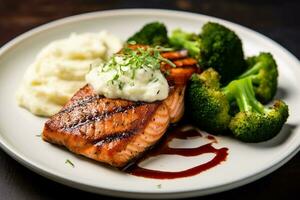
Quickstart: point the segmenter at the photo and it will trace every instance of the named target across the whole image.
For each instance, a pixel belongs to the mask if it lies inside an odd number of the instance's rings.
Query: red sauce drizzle
[[[175,138],[180,139],[186,139],[190,137],[202,137],[201,133],[194,129],[189,129],[191,130],[184,131],[182,127],[176,128],[168,132],[166,137],[162,140],[160,144],[153,149],[148,152],[147,156],[140,160],[129,168],[129,173],[133,175],[142,177],[158,179],[171,179],[187,177],[192,176],[198,174],[215,166],[219,164],[223,161],[225,161],[228,154],[228,148],[223,148],[217,149],[211,145],[217,142],[216,138],[210,135],[206,136],[211,142],[201,146],[194,148],[172,148],[168,146],[169,142]],[[200,155],[207,153],[214,153],[215,157],[206,163],[181,171],[175,172],[162,171],[143,168],[139,166],[140,162],[150,157],[154,157],[155,156],[164,154],[169,155],[178,155],[188,157]]]

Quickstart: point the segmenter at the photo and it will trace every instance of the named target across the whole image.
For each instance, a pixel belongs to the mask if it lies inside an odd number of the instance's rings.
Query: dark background
[[[300,1],[294,0],[263,0],[265,1],[254,0],[159,0],[148,1],[144,0],[104,0],[25,0],[21,1],[15,0],[0,0],[0,47],[7,42],[22,33],[37,26],[53,20],[68,16],[87,12],[111,9],[124,8],[159,8],[181,10],[204,14],[221,18],[243,25],[262,33],[279,43],[293,53],[296,57],[300,58]],[[0,149],[0,199],[10,200],[63,199],[69,199],[78,197],[78,199],[104,199],[104,196],[97,195],[84,192],[61,185],[44,178],[30,171],[16,162]],[[217,194],[199,198],[196,199],[241,199],[245,200],[250,199],[299,199],[298,195],[300,187],[300,153],[278,170],[267,176],[257,181],[233,190]]]

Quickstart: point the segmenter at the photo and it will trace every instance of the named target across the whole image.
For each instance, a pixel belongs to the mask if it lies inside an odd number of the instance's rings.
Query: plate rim
[[[20,163],[31,170],[45,177],[55,181],[78,189],[101,194],[123,197],[127,195],[128,198],[177,198],[188,197],[211,194],[235,188],[246,184],[256,180],[272,172],[280,167],[293,157],[300,149],[300,143],[293,149],[284,155],[282,159],[274,163],[260,172],[242,178],[236,181],[224,184],[220,184],[213,187],[195,190],[188,190],[171,192],[157,191],[149,193],[145,192],[138,192],[123,190],[119,190],[96,186],[75,181],[59,173],[54,172],[50,169],[45,169],[37,163],[30,160],[19,152],[2,137],[0,133],[0,147],[13,158]],[[66,24],[78,21],[87,20],[99,17],[122,15],[137,15],[141,14],[154,15],[160,15],[170,16],[170,15],[194,19],[206,19],[228,24],[241,30],[246,32],[250,32],[254,36],[266,41],[271,44],[276,46],[291,60],[299,65],[299,60],[291,53],[281,45],[260,33],[238,24],[218,18],[206,15],[195,13],[162,9],[145,9],[136,8],[132,9],[119,9],[99,11],[80,14],[67,17],[46,23],[30,30],[16,37],[5,44],[0,49],[0,57],[4,54],[16,47],[23,41],[38,34],[41,34],[49,29]],[[300,68],[293,67],[293,70],[300,72]]]

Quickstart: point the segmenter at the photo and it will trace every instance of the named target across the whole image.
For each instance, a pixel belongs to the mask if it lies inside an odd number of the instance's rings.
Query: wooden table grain
[[[296,57],[300,58],[300,1],[294,0],[266,0],[262,1],[256,0],[244,0],[240,1],[236,0],[155,0],[151,1],[133,0],[107,0],[105,1],[97,0],[25,0],[21,1],[17,0],[0,0],[0,46],[22,33],[37,26],[59,18],[87,12],[111,9],[128,8],[157,8],[181,10],[204,14],[222,18],[246,26],[264,34],[276,41],[293,53]],[[84,199],[118,199],[89,193],[78,190],[59,184],[35,174],[12,159],[0,149],[0,200],[12,200],[65,199],[81,198]],[[267,176],[259,180],[244,186],[228,191],[195,199],[241,199],[245,200],[262,199],[297,199],[300,187],[300,156],[299,153],[281,168]]]

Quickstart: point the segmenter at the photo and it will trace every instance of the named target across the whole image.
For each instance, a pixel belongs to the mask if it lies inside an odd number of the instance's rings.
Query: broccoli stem
[[[198,45],[197,46],[196,42],[188,41],[184,41],[183,43],[183,47],[188,50],[191,54],[191,56],[198,56],[199,52],[200,54],[200,49]]]
[[[183,32],[182,30],[178,29],[177,29],[173,31],[172,37],[169,38],[171,44],[173,45],[181,48],[182,47],[185,49],[187,49],[191,56],[195,57],[199,56],[200,52],[200,38],[192,33]]]
[[[238,79],[244,78],[249,76],[256,75],[259,71],[262,68],[266,66],[266,63],[264,62],[257,62],[253,67],[249,69],[238,77]]]
[[[261,114],[265,112],[265,108],[264,107],[260,102],[256,100],[251,78],[250,77],[246,77],[241,79],[235,80],[231,82],[225,87],[222,89],[225,95],[229,102],[231,102],[235,100],[241,112],[246,111],[251,111],[261,113]]]

